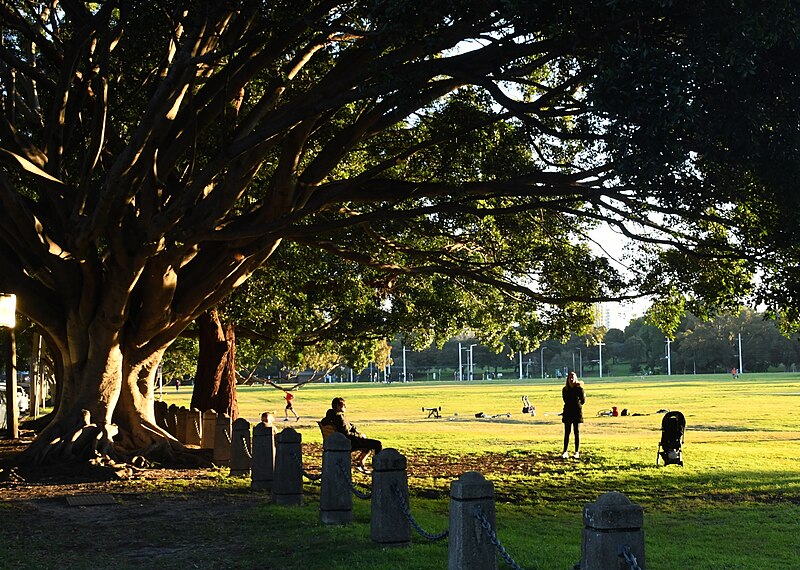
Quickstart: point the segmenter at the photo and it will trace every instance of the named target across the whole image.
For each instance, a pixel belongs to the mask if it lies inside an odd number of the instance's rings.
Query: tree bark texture
[[[219,413],[226,413],[234,420],[238,418],[238,404],[236,396],[235,361],[235,335],[233,325],[223,326],[215,309],[206,312],[197,319],[199,334],[199,354],[192,398],[191,407],[200,411],[213,410]]]

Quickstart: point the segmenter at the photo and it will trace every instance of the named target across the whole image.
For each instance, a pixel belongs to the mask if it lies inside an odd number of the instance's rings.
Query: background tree
[[[313,302],[314,287],[355,287],[350,317],[390,322],[422,341],[470,327],[496,347],[506,335],[513,351],[593,324],[590,302],[655,291],[675,302],[686,285],[712,306],[729,304],[746,289],[753,262],[739,263],[727,240],[733,222],[746,215],[746,232],[774,210],[739,198],[741,174],[764,170],[758,159],[733,164],[713,149],[728,132],[726,122],[704,122],[697,138],[674,135],[686,108],[698,118],[715,102],[699,89],[687,104],[675,87],[705,85],[711,66],[712,80],[740,87],[740,64],[751,51],[760,59],[758,88],[742,92],[772,109],[795,110],[796,68],[777,64],[794,51],[794,5],[777,3],[751,43],[714,55],[734,13],[723,5],[711,11],[695,3],[541,3],[458,0],[446,3],[306,1],[276,4],[171,0],[155,2],[2,3],[0,154],[5,162],[0,174],[0,287],[18,294],[19,310],[40,326],[56,356],[62,391],[52,420],[28,451],[28,459],[40,460],[83,427],[83,410],[89,411],[101,441],[114,437],[118,451],[169,451],[175,442],[153,422],[154,373],[166,349],[192,322],[219,304],[264,265],[274,270],[284,250],[299,278],[283,306]],[[639,226],[638,239],[673,249],[626,280],[586,245],[587,231],[603,218],[630,232],[626,219]],[[740,128],[764,123],[785,141],[782,157],[797,150],[793,131],[742,101]],[[689,276],[678,271],[691,251],[720,260]],[[302,272],[325,265],[335,272],[312,285]],[[782,180],[760,179],[754,190],[783,193]],[[756,141],[762,154],[775,145],[769,128]],[[326,255],[305,267],[300,260],[311,249]],[[710,278],[720,270],[736,277],[725,281]],[[337,349],[356,361],[355,346]],[[742,247],[761,245],[738,234]]]

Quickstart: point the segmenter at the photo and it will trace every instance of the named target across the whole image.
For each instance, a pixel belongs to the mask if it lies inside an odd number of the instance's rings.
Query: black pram
[[[683,466],[682,453],[682,446],[684,442],[684,435],[686,423],[684,415],[680,412],[676,411],[671,411],[666,413],[662,419],[661,429],[662,433],[657,454],[657,465],[659,465],[659,460],[663,459],[665,465],[676,464]]]

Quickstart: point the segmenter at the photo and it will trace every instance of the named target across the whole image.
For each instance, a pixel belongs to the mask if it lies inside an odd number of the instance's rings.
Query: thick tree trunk
[[[104,335],[95,329],[91,339],[72,337],[78,346],[88,346],[86,358],[81,362],[62,362],[71,355],[81,354],[79,350],[58,350],[62,361],[56,370],[61,370],[56,411],[49,415],[50,421],[20,458],[22,463],[74,460],[128,461],[139,455],[159,461],[184,460],[175,455],[184,453],[183,445],[156,424],[154,412],[154,386],[157,367],[167,347],[118,346],[116,333]]]
[[[127,352],[123,365],[123,380],[120,398],[114,414],[114,420],[121,430],[117,446],[127,450],[141,450],[162,444],[172,447],[181,447],[175,438],[156,424],[154,409],[154,391],[157,368],[165,349],[161,349],[152,354],[138,355],[132,350]]]
[[[116,455],[112,446],[112,440],[118,433],[117,426],[112,424],[112,416],[120,397],[123,357],[119,346],[113,342],[103,343],[103,339],[112,339],[114,335],[107,336],[97,333],[86,361],[63,363],[63,374],[59,401],[51,422],[24,453],[21,460],[38,463],[48,459],[68,459],[75,457],[91,458],[100,455]]]
[[[235,335],[233,327],[229,325],[223,328],[216,310],[206,312],[197,319],[199,335],[199,354],[191,407],[203,411],[212,409],[220,413],[227,413],[233,419],[238,418],[238,404],[236,394],[235,361]]]

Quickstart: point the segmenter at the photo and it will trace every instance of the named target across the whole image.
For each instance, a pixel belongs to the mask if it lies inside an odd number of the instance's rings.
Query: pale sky
[[[596,243],[589,242],[593,251],[597,254],[611,259],[612,266],[618,268],[625,268],[621,262],[625,245],[628,240],[604,223],[589,235]],[[648,303],[645,299],[626,303],[603,303],[604,307],[608,307],[611,318],[611,327],[624,330],[631,319],[642,316],[648,307]]]

